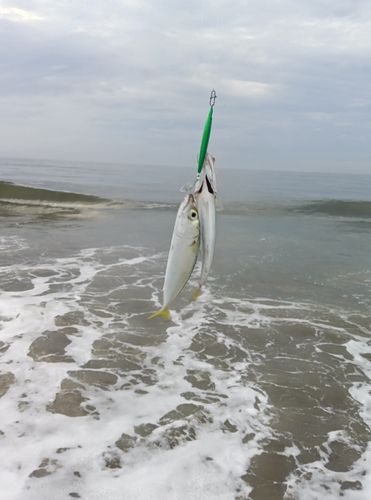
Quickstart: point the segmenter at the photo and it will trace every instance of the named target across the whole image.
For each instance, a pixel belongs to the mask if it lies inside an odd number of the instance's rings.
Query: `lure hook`
[[[180,192],[189,194],[192,190],[195,184],[196,183],[190,184],[192,183],[188,183],[186,184],[180,188]]]

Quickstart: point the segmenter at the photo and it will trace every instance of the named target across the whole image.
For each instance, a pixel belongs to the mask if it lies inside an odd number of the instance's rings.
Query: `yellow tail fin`
[[[160,315],[164,317],[166,320],[170,320],[171,319],[169,310],[167,309],[163,310],[158,311],[151,315],[148,319],[150,319]]]
[[[192,297],[192,300],[196,301],[195,300],[197,299],[201,292],[201,288],[198,288],[194,293]]]

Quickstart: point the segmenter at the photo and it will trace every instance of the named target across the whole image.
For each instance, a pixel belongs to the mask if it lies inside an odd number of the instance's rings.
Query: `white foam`
[[[250,459],[259,449],[258,440],[268,433],[264,408],[267,402],[262,393],[241,383],[242,366],[231,367],[229,374],[213,368],[207,363],[196,359],[188,349],[192,336],[197,332],[197,321],[203,318],[202,309],[193,305],[195,316],[183,322],[179,314],[174,314],[175,326],[167,328],[167,338],[159,345],[142,347],[144,368],[156,370],[157,384],[150,386],[140,384],[123,391],[120,387],[133,376],[122,374],[109,391],[87,385],[81,396],[88,398],[87,404],[99,411],[99,421],[93,414],[74,418],[45,410],[55,398],[63,379],[90,359],[93,342],[112,331],[112,317],[95,319],[89,311],[88,303],[95,304],[96,297],[89,294],[88,289],[98,275],[110,274],[128,267],[136,269],[138,282],[143,283],[143,277],[137,267],[160,256],[141,255],[102,265],[95,249],[82,251],[77,257],[61,259],[38,266],[16,265],[7,271],[32,275],[33,290],[2,292],[0,298],[0,315],[7,319],[2,322],[1,340],[11,345],[1,358],[1,373],[13,373],[16,382],[0,400],[2,419],[0,428],[4,433],[0,453],[1,467],[0,478],[3,494],[10,500],[50,498],[61,499],[75,492],[84,498],[188,499],[199,498],[200,490],[204,499],[234,499],[236,488],[248,494],[249,488],[240,478],[246,470]],[[36,362],[28,354],[31,343],[45,331],[56,331],[56,319],[70,313],[81,313],[86,323],[76,324],[77,334],[67,336],[71,342],[65,349],[66,355],[73,358],[75,362]],[[140,438],[134,431],[134,426],[149,423],[157,424],[161,417],[183,404],[193,404],[204,408],[206,412],[200,420],[192,415],[160,425],[148,438]],[[185,400],[180,394],[192,390],[203,395],[184,378],[190,370],[210,373],[210,393],[216,401],[205,404]],[[184,427],[193,429],[197,438],[181,439],[174,449],[169,448],[168,434]],[[141,443],[123,454],[114,444],[123,432],[136,437]],[[110,455],[119,457],[122,468],[106,468],[105,461]],[[242,437],[252,430],[255,434],[248,447],[241,445]],[[226,431],[223,426],[226,419],[239,430],[233,433]],[[36,272],[50,268],[54,275],[38,276]],[[261,413],[253,406],[259,394]],[[43,477],[29,477],[36,470],[42,471]],[[135,393],[139,387],[147,393]],[[158,358],[157,364],[153,366],[153,358]],[[119,318],[124,325],[125,318]]]
[[[9,346],[0,357],[0,374],[13,373],[15,381],[0,400],[0,444],[0,487],[6,500],[66,499],[72,493],[88,499],[187,500],[192,498],[234,500],[236,496],[247,497],[252,488],[240,478],[246,473],[253,457],[262,453],[265,443],[276,435],[271,422],[274,411],[264,390],[246,377],[252,365],[251,352],[220,327],[264,329],[274,322],[303,324],[348,335],[347,350],[360,370],[370,376],[369,361],[360,355],[371,350],[367,338],[351,336],[341,327],[333,327],[320,318],[309,317],[312,305],[269,300],[216,296],[214,282],[206,286],[198,301],[189,303],[180,310],[179,301],[172,313],[172,324],[164,323],[161,319],[146,323],[140,317],[147,317],[159,295],[158,266],[162,268],[166,256],[145,250],[120,247],[102,250],[89,248],[75,256],[47,261],[37,265],[15,264],[2,271],[7,275],[17,274],[31,278],[33,288],[19,291],[2,291],[0,295],[0,340]],[[321,498],[334,499],[339,497],[341,480],[362,480],[363,491],[344,491],[345,498],[365,500],[371,492],[370,469],[371,448],[365,451],[349,473],[330,472],[325,466],[329,453],[325,445],[320,451],[318,460],[300,467],[301,475],[293,474],[287,479],[290,493],[306,500]],[[113,337],[119,344],[110,349],[129,348],[128,358],[142,367],[127,372],[113,368],[94,368],[95,372],[116,375],[117,381],[103,387],[75,379],[68,372],[81,372],[83,365],[93,359],[94,341]],[[66,362],[36,361],[28,355],[31,344],[46,332],[63,329],[63,320],[69,313],[77,318],[71,323],[77,332],[66,334],[70,342],[65,348]],[[88,414],[74,418],[46,410],[60,392],[61,384],[66,378],[84,386],[78,390],[86,401],[80,405]],[[203,330],[227,350],[237,348],[245,354],[245,361],[226,359],[223,366],[213,365],[213,356],[200,356],[190,345]],[[350,394],[362,406],[362,418],[370,426],[371,403],[368,384],[353,384]],[[122,312],[121,305],[140,288],[144,292],[143,313]],[[136,345],[125,342],[125,334],[141,336],[153,335],[153,342]],[[133,440],[125,452],[115,445],[124,432]],[[351,443],[346,433],[334,432],[327,435],[327,446],[335,439]],[[293,444],[280,453],[286,457],[298,457],[300,450]],[[138,425],[159,426],[147,435],[138,433]],[[96,287],[96,279],[111,279],[108,289]],[[284,314],[273,319],[268,313],[273,310]],[[146,382],[141,376],[153,377],[153,383]],[[93,313],[96,308],[105,314],[97,316]],[[191,286],[196,287],[198,279],[192,279]],[[246,435],[250,436],[246,445],[242,442]],[[129,271],[130,281],[124,281]]]

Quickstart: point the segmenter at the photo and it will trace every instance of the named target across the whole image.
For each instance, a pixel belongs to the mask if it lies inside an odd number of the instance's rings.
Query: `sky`
[[[214,87],[217,93],[209,149],[223,168],[233,167],[249,169],[371,173],[371,81],[371,1],[365,0],[0,0],[0,156],[68,160],[186,166],[196,165],[203,130],[209,107],[210,92]]]

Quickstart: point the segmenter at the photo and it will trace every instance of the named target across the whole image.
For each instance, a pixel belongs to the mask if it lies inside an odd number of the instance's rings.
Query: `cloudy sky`
[[[0,0],[0,156],[175,165],[195,165],[208,108],[210,91],[215,88],[218,95],[215,107],[210,149],[223,167],[323,171],[371,172],[371,0]]]

